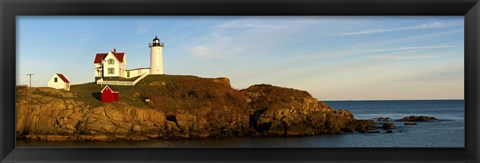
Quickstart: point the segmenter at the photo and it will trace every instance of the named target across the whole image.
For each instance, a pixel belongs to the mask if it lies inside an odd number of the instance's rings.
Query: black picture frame
[[[478,126],[480,122],[479,106],[480,96],[479,84],[480,16],[480,5],[478,0],[297,0],[207,0],[203,1],[185,0],[108,0],[101,1],[89,0],[0,0],[0,36],[1,40],[0,49],[0,71],[1,75],[0,86],[0,161],[5,162],[28,162],[32,161],[45,162],[61,162],[74,161],[81,162],[104,161],[141,162],[145,161],[166,162],[182,162],[193,161],[216,162],[261,162],[265,161],[276,162],[317,162],[321,161],[332,162],[350,162],[354,161],[373,162],[384,162],[388,161],[407,162],[480,162],[480,132]],[[25,15],[88,15],[93,16],[104,15],[463,15],[465,19],[465,136],[465,148],[291,148],[230,148],[226,149],[218,148],[198,148],[194,149],[170,148],[166,149],[154,148],[15,148],[15,119],[16,21],[15,17]]]

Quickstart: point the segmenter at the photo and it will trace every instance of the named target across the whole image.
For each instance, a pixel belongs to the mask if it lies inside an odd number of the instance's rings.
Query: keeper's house
[[[100,79],[109,80],[118,80],[124,78],[131,78],[140,76],[144,74],[150,74],[150,68],[139,68],[130,70],[126,70],[127,60],[124,52],[117,52],[115,48],[114,50],[108,53],[97,53],[94,60],[95,70],[95,81]]]

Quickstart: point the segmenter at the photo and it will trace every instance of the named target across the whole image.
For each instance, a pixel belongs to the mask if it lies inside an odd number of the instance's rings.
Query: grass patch
[[[160,91],[164,89],[162,87],[168,83],[174,82],[178,80],[191,79],[200,79],[199,77],[187,75],[148,75],[134,86],[128,86],[108,85],[112,90],[120,92],[120,101],[130,105],[142,107],[147,107],[148,105],[145,101],[145,92],[153,90],[158,90],[158,96],[163,96],[169,92]],[[94,107],[104,105],[101,101],[101,96],[100,92],[106,85],[101,85],[91,82],[93,83],[89,83],[78,85],[73,85],[69,88],[71,92],[75,93],[77,100],[83,101],[88,103]]]
[[[191,79],[200,78],[200,77],[189,75],[149,75],[147,76],[136,84],[135,86],[140,86],[155,85],[151,83],[154,83],[159,82],[163,82],[170,83],[176,81],[180,79]]]
[[[195,111],[195,109],[204,108],[206,107],[220,109],[225,108],[235,109],[246,108],[245,96],[241,93],[222,83],[214,82],[214,79],[208,78],[201,78],[193,76],[174,76],[166,75],[164,76],[155,76],[148,78],[142,83],[139,84],[140,87],[148,85],[153,85],[155,86],[150,86],[148,90],[142,90],[142,95],[145,97],[150,99],[149,105],[154,108],[157,108],[163,111],[174,111],[178,109],[185,109]]]
[[[104,81],[134,81],[142,76],[136,76],[138,77],[126,78],[122,78],[114,79],[104,78]]]

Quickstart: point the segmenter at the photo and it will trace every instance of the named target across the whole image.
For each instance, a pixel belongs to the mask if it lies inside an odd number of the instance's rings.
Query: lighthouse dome
[[[156,35],[155,38],[152,40],[155,42],[157,42],[161,39],[156,38],[158,37]]]

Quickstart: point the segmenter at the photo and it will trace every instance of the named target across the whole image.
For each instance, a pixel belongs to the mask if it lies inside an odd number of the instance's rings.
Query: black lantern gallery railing
[[[153,42],[155,43],[149,43],[149,47],[158,46],[164,47],[164,43],[162,42],[157,42],[159,43]]]

